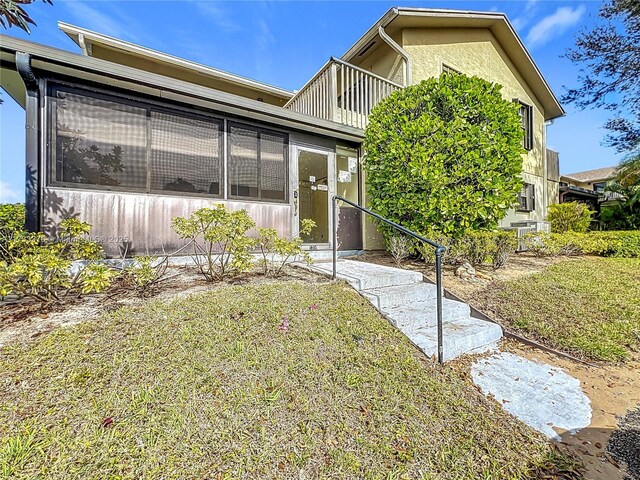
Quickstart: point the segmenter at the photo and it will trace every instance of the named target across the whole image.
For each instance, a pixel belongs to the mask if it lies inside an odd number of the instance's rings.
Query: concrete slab
[[[337,274],[338,278],[345,280],[358,290],[363,290],[401,285],[408,285],[423,282],[423,275],[419,272],[405,270],[363,262],[350,260],[339,260],[337,263]],[[327,275],[331,275],[333,267],[332,262],[318,263],[311,264],[308,268],[313,271]]]
[[[437,321],[436,299],[424,301],[416,301],[399,306],[381,310],[397,327],[427,325],[435,325]],[[468,304],[447,299],[443,299],[443,322],[453,322],[459,319],[464,319],[470,317],[470,308]],[[489,323],[482,321],[478,320],[483,323]]]
[[[495,349],[498,341],[502,338],[502,330],[499,325],[470,317],[468,317],[443,324],[443,352],[445,362],[461,355],[471,353],[481,353]],[[400,327],[401,331],[419,347],[427,355],[437,355],[437,328],[435,324],[429,325],[419,325]]]
[[[590,424],[592,412],[589,399],[582,391],[579,380],[567,374],[561,369],[545,364],[535,362],[507,352],[503,352],[478,361],[471,367],[472,379],[485,395],[491,395],[502,405],[504,409],[530,426],[550,438],[561,440],[554,427],[574,433]]]
[[[377,309],[386,311],[392,308],[415,302],[426,302],[430,301],[435,302],[436,294],[436,289],[435,285],[424,283],[418,283],[410,285],[403,285],[380,288],[365,290],[361,292]],[[435,309],[435,303],[433,305]]]

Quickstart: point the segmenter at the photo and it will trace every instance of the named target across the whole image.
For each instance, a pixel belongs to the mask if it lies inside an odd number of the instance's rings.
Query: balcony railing
[[[401,85],[343,61],[332,57],[323,68],[288,101],[285,107],[294,111],[337,122],[350,126],[362,129],[366,127],[372,108],[395,91],[403,88]]]

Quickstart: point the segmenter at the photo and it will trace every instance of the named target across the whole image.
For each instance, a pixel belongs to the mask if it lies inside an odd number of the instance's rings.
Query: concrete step
[[[421,325],[428,325],[433,326],[437,324],[436,299],[426,301],[414,302],[399,306],[381,310],[392,322],[396,326],[399,328],[411,327]],[[443,322],[451,322],[469,317],[470,313],[470,308],[468,304],[447,299],[443,299]]]
[[[410,285],[402,285],[387,287],[365,290],[361,292],[377,309],[386,311],[392,308],[415,302],[429,301],[433,300],[435,308],[436,286],[428,283],[417,283]]]
[[[470,317],[459,319],[453,322],[443,323],[443,354],[445,362],[464,354],[485,352],[494,348],[502,337],[502,330],[499,325]],[[433,324],[424,326],[404,327],[399,329],[411,340],[428,356],[437,355],[437,327]]]
[[[423,275],[419,272],[411,271],[363,262],[350,260],[339,260],[336,265],[337,269],[337,277],[346,281],[358,290],[366,290],[386,287],[417,284],[423,282]],[[310,265],[308,268],[319,273],[331,275],[333,266],[331,262],[320,262]]]

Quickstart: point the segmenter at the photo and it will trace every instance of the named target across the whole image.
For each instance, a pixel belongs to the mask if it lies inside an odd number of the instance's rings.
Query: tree
[[[610,0],[601,7],[599,15],[603,22],[591,30],[581,32],[576,41],[576,47],[568,51],[566,56],[574,63],[582,65],[578,88],[568,90],[561,100],[574,104],[583,109],[590,106],[603,107],[614,112],[614,116],[605,124],[605,128],[611,132],[605,139],[606,144],[614,147],[620,152],[634,152],[640,148],[640,2],[636,0]]]
[[[37,25],[21,5],[33,4],[35,0],[0,0],[0,25],[6,29],[15,26],[22,29],[28,33],[31,33],[28,25]],[[43,2],[52,5],[52,0],[43,0]]]
[[[618,194],[618,200],[613,206],[602,206],[602,211],[601,218],[604,228],[610,230],[631,230],[640,229],[640,155],[635,155],[628,158],[621,163],[617,171],[616,178],[613,184],[607,187],[608,191]]]
[[[364,164],[367,175],[369,205],[374,211],[419,233],[428,235],[441,234],[459,238],[469,229],[494,229],[515,201],[522,185],[520,175],[522,168],[522,129],[517,105],[503,98],[500,86],[479,78],[446,72],[441,77],[427,80],[394,93],[374,108],[365,132],[366,158]]]

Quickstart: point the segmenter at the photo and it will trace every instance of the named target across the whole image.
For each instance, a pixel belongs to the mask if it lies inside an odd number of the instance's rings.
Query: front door
[[[333,163],[335,158],[334,153],[300,147],[296,148],[297,163],[297,185],[294,185],[294,232],[299,232],[302,219],[312,219],[316,225],[308,235],[301,234],[304,243],[313,248],[330,246],[332,223],[330,213],[330,202],[335,190],[334,171]]]

